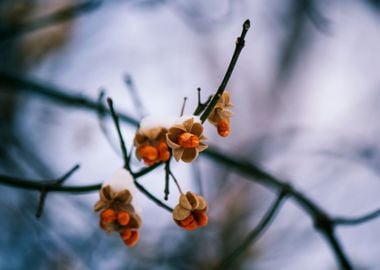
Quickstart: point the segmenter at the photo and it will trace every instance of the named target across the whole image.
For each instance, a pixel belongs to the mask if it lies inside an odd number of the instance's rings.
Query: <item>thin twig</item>
[[[78,16],[94,10],[99,7],[102,1],[96,0],[95,2],[94,0],[66,7],[65,7],[46,16],[35,19],[32,21],[27,21],[20,24],[10,26],[4,29],[0,30],[0,42],[6,41],[20,36],[27,33],[35,31],[42,28],[67,21],[72,19]]]
[[[250,27],[250,20],[246,20],[243,25],[242,33],[241,33],[240,37],[237,38],[236,45],[234,52],[229,65],[227,69],[226,73],[217,91],[213,97],[211,101],[205,110],[202,114],[200,118],[200,119],[203,124],[212,111],[215,106],[222,95],[227,85],[235,66],[238,59],[241,51],[243,48],[245,44],[245,40],[244,39],[248,30]]]
[[[118,116],[114,109],[113,104],[113,102],[111,98],[107,98],[107,102],[109,106],[114,123],[117,130],[118,135],[123,156],[124,162],[124,166],[128,171],[132,171],[130,170],[128,154],[126,147],[120,127],[119,120]]]
[[[379,217],[380,217],[380,209],[378,209],[374,211],[359,217],[349,218],[341,217],[333,218],[332,222],[336,227],[337,225],[346,226],[359,225],[364,223],[375,219]]]
[[[169,192],[170,194],[169,185],[169,178],[170,174],[169,176],[170,170],[170,161],[169,159],[166,163],[165,161],[165,182],[164,195],[164,199],[167,200],[168,200]]]
[[[179,194],[183,194],[183,192],[180,186],[178,181],[170,169],[169,168],[169,173],[175,183],[177,187],[179,192],[181,193]]]
[[[198,103],[196,108],[193,114],[194,115],[199,115],[203,112],[210,102],[213,96],[211,94],[206,101],[207,102],[202,103],[201,98],[201,88],[198,87],[197,89],[198,95]]]
[[[171,207],[162,202],[153,195],[147,190],[138,182],[135,180],[134,182],[137,188],[141,192],[145,195],[151,200],[157,204],[157,205],[166,210],[170,212],[174,211],[173,210]]]
[[[109,133],[104,120],[105,120],[106,113],[107,111],[103,105],[104,98],[105,94],[105,90],[103,89],[101,89],[98,98],[98,106],[97,110],[98,114],[98,120],[100,128],[104,136],[109,144],[116,154],[120,155],[120,149],[117,147],[115,145]]]
[[[140,97],[133,81],[130,75],[128,74],[127,73],[124,77],[124,80],[133,102],[136,112],[137,112],[140,119],[147,115],[147,110],[146,110]]]
[[[181,109],[180,116],[183,116],[184,113],[187,100],[187,97],[184,97],[183,103]]]
[[[266,230],[273,220],[285,198],[285,193],[280,193],[277,198],[269,208],[259,223],[249,234],[241,244],[226,257],[223,260],[220,264],[216,269],[228,269],[234,262],[240,256],[257,240],[262,233]]]
[[[199,160],[195,160],[193,163],[193,172],[196,183],[198,187],[198,191],[201,196],[203,196],[204,192],[203,193],[202,176],[200,168]]]
[[[50,186],[61,186],[75,171],[79,169],[79,164],[75,165],[75,166],[62,176],[56,180],[50,181],[45,181],[43,187],[42,185],[39,201],[37,208],[36,215],[37,219],[41,217],[44,209],[45,203],[49,189]]]
[[[73,95],[71,90],[61,89],[52,85],[47,84],[35,79],[28,78],[23,76],[20,76],[14,73],[0,70],[0,85],[6,87],[1,87],[0,91],[10,92],[14,92],[16,90],[37,95],[65,105],[69,107],[72,107],[80,109],[85,109],[96,113],[100,109],[105,110],[107,115],[111,115],[110,111],[103,105],[91,99],[80,94]],[[118,113],[119,118],[124,122],[130,124],[134,126],[138,126],[139,121],[128,115],[124,114]]]

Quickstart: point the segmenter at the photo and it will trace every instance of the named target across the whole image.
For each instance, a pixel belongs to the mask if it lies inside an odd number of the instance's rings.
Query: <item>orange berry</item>
[[[137,149],[139,155],[143,158],[144,162],[146,165],[150,165],[154,164],[157,160],[158,156],[158,150],[154,147],[149,145],[146,145],[139,147],[138,150]]]
[[[196,211],[198,212],[194,212],[195,219],[198,225],[202,227],[202,226],[206,226],[208,222],[208,217],[205,211],[200,212]]]
[[[185,226],[180,226],[186,230],[192,231],[193,230],[197,229],[198,227],[197,222],[194,220]]]
[[[168,147],[166,143],[162,141],[160,141],[157,147],[159,153],[159,157],[161,161],[167,161],[170,157],[170,152],[168,151]]]
[[[223,137],[227,137],[230,133],[230,124],[226,121],[222,119],[218,122],[217,126],[217,130],[219,135]]]
[[[101,223],[110,223],[116,220],[116,214],[114,210],[109,208],[104,210],[100,213]]]
[[[117,213],[117,219],[120,225],[124,226],[128,224],[129,223],[130,217],[128,213],[129,212],[123,211],[121,211]]]
[[[132,247],[138,242],[139,238],[139,231],[131,231],[131,235],[128,239],[124,240],[124,242],[127,246]]]
[[[132,233],[133,232],[129,229],[127,229],[123,231],[120,233],[120,235],[123,240],[127,240],[131,237]]]
[[[200,140],[199,139],[196,135],[186,132],[184,133],[183,133],[178,137],[178,141],[179,145],[183,147],[184,148],[196,148],[199,144]]]
[[[180,225],[183,226],[187,226],[189,224],[194,221],[194,217],[191,215],[188,216],[188,217],[183,220],[179,221]]]

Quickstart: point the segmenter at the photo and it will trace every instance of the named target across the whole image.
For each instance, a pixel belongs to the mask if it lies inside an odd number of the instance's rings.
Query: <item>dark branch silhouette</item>
[[[228,269],[238,257],[248,249],[270,225],[278,211],[285,198],[285,193],[280,193],[276,199],[273,203],[269,208],[259,223],[251,232],[241,244],[226,257],[223,260],[220,264],[216,269]]]

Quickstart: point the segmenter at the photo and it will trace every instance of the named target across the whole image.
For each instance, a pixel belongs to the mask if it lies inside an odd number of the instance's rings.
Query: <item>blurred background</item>
[[[212,146],[256,163],[280,178],[287,180],[333,215],[354,216],[369,212],[380,206],[380,123],[377,116],[380,112],[380,2],[376,0],[320,1],[312,0],[217,0],[208,1],[162,0],[116,0],[87,2],[71,0],[2,0],[0,4],[0,69],[50,85],[54,85],[70,94],[86,96],[96,100],[102,88],[113,98],[117,109],[138,118],[132,97],[124,80],[127,73],[131,78],[148,114],[163,115],[179,115],[184,95],[188,97],[186,113],[193,112],[197,101],[197,87],[201,87],[204,100],[217,89],[227,67],[243,22],[249,17],[252,26],[246,38],[246,44],[228,86],[234,104],[231,135],[226,139],[218,137],[213,127],[207,127],[205,132]],[[233,171],[201,156],[194,165],[178,163],[172,167],[183,189],[203,193],[209,203],[210,222],[206,228],[192,232],[183,231],[172,222],[171,215],[140,194],[135,195],[144,222],[139,243],[134,249],[126,248],[116,235],[110,237],[98,228],[98,216],[91,210],[99,194],[75,195],[49,192],[43,217],[35,219],[39,193],[0,185],[0,269],[90,269],[212,269],[239,244],[258,222],[275,197],[272,191],[246,180]],[[122,160],[104,136],[95,113],[58,104],[33,94],[9,89],[0,82],[0,173],[28,179],[54,179],[65,173],[78,162],[82,168],[66,182],[71,185],[99,183],[110,177],[122,164]],[[334,257],[321,235],[315,231],[309,217],[289,199],[266,233],[237,260],[231,269],[337,269]],[[357,226],[340,228],[337,233],[345,250],[357,269],[380,269],[380,219]],[[164,174],[158,170],[142,178],[140,182],[160,199],[164,197]],[[39,19],[68,8],[62,23],[40,23]],[[136,128],[123,124],[127,145],[131,145]],[[112,121],[106,118],[105,123],[116,148],[118,143]],[[172,184],[169,204],[174,206],[179,195]],[[135,168],[142,165],[134,161]]]

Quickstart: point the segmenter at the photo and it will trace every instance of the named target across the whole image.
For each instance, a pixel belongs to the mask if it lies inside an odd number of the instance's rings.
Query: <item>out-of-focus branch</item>
[[[36,217],[39,218],[40,218],[43,212],[44,207],[47,196],[49,190],[48,189],[49,186],[55,186],[53,185],[61,186],[75,171],[79,169],[79,164],[75,165],[75,166],[62,176],[56,180],[50,181],[45,181],[43,188],[42,186],[39,202],[36,213]]]
[[[238,257],[248,249],[259,237],[270,225],[278,211],[279,211],[282,204],[285,198],[285,193],[280,193],[276,199],[266,212],[262,219],[257,226],[253,229],[242,243],[226,257],[223,260],[220,264],[216,269],[228,269]]]
[[[106,111],[102,105],[104,101],[105,91],[104,89],[101,89],[98,98],[98,120],[100,128],[104,136],[111,147],[119,156],[120,154],[120,150],[116,146],[112,140],[105,123]]]
[[[109,106],[111,113],[118,135],[120,143],[120,147],[122,151],[124,162],[124,168],[128,170],[129,171],[131,171],[129,163],[130,158],[129,160],[127,149],[121,132],[121,131],[118,114],[115,111],[113,106],[113,102],[111,98],[107,98],[107,102]]]
[[[351,218],[337,217],[332,220],[332,221],[335,226],[350,226],[363,224],[363,223],[371,221],[379,217],[380,217],[380,209],[378,209],[374,211],[369,213],[362,216]]]
[[[73,92],[71,91],[65,90],[39,81],[35,79],[26,78],[10,72],[0,70],[0,85],[5,87],[0,88],[0,91],[22,91],[27,93],[31,93],[38,96],[41,96],[70,107],[75,107],[81,109],[88,110],[92,112],[96,112],[100,110],[104,111],[106,115],[111,115],[111,114],[107,107],[87,97],[85,97],[80,94],[69,94]],[[138,126],[139,122],[131,116],[119,113],[119,118],[125,122],[133,125]]]
[[[237,38],[236,45],[234,52],[228,67],[225,75],[221,83],[213,97],[203,113],[202,114],[200,118],[201,122],[204,123],[221,97],[226,87],[231,76],[237,61],[242,50],[245,44],[245,38],[246,34],[250,27],[250,20],[246,20],[243,25],[242,33],[241,33],[240,37]]]
[[[137,112],[140,119],[147,115],[147,111],[142,102],[132,78],[129,74],[127,74],[124,76],[124,80],[133,102],[136,112]]]
[[[4,29],[0,29],[0,42],[12,39],[18,37],[22,35],[39,29],[66,21],[94,10],[100,6],[103,0],[91,0],[78,4],[66,7],[59,10],[51,14],[29,21],[21,23],[22,24],[13,25]]]

